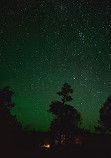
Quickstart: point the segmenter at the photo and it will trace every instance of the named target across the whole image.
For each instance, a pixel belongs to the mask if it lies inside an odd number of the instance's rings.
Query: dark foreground
[[[67,146],[63,146],[53,147],[49,149],[44,148],[40,148],[38,147],[34,149],[26,148],[21,148],[14,150],[8,150],[8,149],[4,151],[2,149],[1,153],[2,155],[0,157],[7,158],[69,158],[67,157],[72,158],[83,158],[81,157],[86,158],[111,158],[111,149],[103,148],[105,149],[99,148],[86,148],[86,149],[73,146],[74,145],[71,145]]]
[[[18,139],[13,139],[13,142],[11,138],[1,137],[0,146],[0,158],[83,158],[111,158],[111,137],[97,137],[93,136],[89,137],[85,137],[82,141],[82,144],[76,145],[78,144],[68,144],[56,145],[52,145],[48,148],[41,146],[39,142],[38,144],[37,141],[39,138],[37,139],[36,140],[34,135],[34,139],[30,139],[30,142],[29,140],[29,136],[24,139],[24,136],[21,140],[18,136]],[[17,138],[16,136],[15,138]],[[41,140],[40,141],[41,143]]]
[[[49,158],[53,158],[51,157],[56,158],[69,158],[67,157],[72,158],[83,158],[81,157],[86,158],[111,158],[111,150],[108,150],[104,151],[106,150],[91,149],[84,149],[86,150],[79,149],[75,149],[72,147],[68,147],[70,148],[62,147],[64,148],[56,149],[54,150],[56,151],[45,151],[40,153],[42,154],[38,155],[38,157],[43,158],[47,158],[45,157]]]

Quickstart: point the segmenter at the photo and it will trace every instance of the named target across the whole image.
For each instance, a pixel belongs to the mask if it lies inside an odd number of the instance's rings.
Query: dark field
[[[39,147],[41,146],[37,144],[33,145],[32,144],[27,142],[26,144],[24,143],[18,145],[18,144],[15,145],[11,143],[8,143],[5,147],[5,145],[1,147],[1,153],[2,157],[1,155],[0,157],[6,158],[4,157],[15,158],[63,158],[83,158],[81,157],[88,158],[111,158],[111,139],[109,138],[96,138],[93,137],[89,138],[85,138],[85,139],[82,145],[69,144],[67,145],[59,145],[55,146],[55,145],[49,147],[51,148]]]

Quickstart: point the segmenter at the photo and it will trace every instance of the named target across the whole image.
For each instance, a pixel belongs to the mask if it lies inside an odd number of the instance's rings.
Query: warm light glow
[[[50,148],[50,144],[44,144],[43,147],[48,148]]]

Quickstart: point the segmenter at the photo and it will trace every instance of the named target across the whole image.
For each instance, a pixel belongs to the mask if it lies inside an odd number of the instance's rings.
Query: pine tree
[[[60,92],[57,92],[58,95],[62,97],[61,100],[62,101],[57,101],[51,102],[53,103],[49,105],[50,109],[49,107],[49,112],[51,112],[54,116],[55,114],[55,118],[52,121],[50,127],[52,132],[56,133],[54,134],[60,134],[58,135],[64,134],[68,135],[72,132],[73,134],[75,130],[76,133],[79,128],[78,126],[80,125],[81,121],[81,115],[79,113],[73,106],[66,104],[66,102],[71,101],[72,101],[72,97],[69,95],[73,93],[73,91],[71,87],[68,83],[65,83],[62,88]]]

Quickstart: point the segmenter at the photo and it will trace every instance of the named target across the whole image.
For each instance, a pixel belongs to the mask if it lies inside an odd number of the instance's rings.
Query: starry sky
[[[99,115],[99,109],[107,98],[111,93],[111,4],[110,0],[35,0],[19,0],[11,1],[1,0],[0,3],[0,74],[0,89],[8,85],[14,92],[13,101],[17,105],[13,108],[12,113],[16,114],[17,118],[25,128],[40,130],[44,131],[49,130],[50,122],[54,117],[47,111],[52,100],[53,101],[59,99],[56,92],[61,90],[61,88],[65,82],[69,83],[74,91],[72,95],[73,100],[69,104],[75,107],[80,112],[83,119],[82,127],[92,130],[95,124],[96,126]]]

